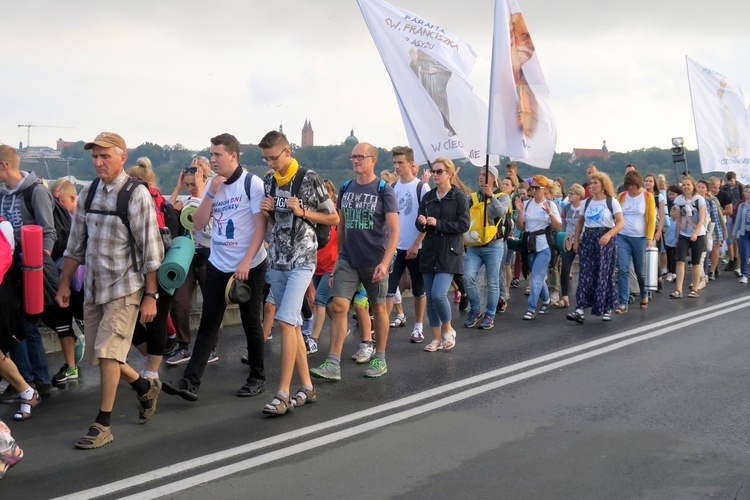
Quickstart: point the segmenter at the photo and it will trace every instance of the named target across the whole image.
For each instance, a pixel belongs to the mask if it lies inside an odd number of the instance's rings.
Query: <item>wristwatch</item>
[[[159,298],[159,294],[158,292],[154,293],[150,292],[146,292],[145,291],[144,296],[155,298],[153,299],[158,300]]]

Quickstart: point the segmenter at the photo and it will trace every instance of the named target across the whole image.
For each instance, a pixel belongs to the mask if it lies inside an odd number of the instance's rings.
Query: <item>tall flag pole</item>
[[[487,153],[506,156],[539,168],[549,168],[555,151],[557,132],[549,101],[549,92],[531,35],[516,0],[495,0],[494,26],[487,141]]]
[[[471,46],[446,29],[410,12],[381,0],[357,0],[362,14],[396,91],[398,103],[410,143],[419,143],[422,150],[415,150],[415,160],[421,165],[442,156],[451,159],[467,158],[476,165],[482,165],[486,147],[487,106],[475,93],[467,80],[476,60],[476,54]]]

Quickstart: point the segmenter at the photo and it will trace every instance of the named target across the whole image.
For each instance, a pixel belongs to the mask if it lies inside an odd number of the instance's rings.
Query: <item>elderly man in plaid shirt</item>
[[[86,144],[83,149],[92,150],[92,161],[99,179],[89,212],[84,206],[91,185],[85,188],[80,195],[66,251],[57,302],[63,307],[69,304],[71,279],[79,264],[86,264],[84,308],[84,327],[86,339],[86,355],[93,364],[99,364],[101,375],[101,403],[99,413],[87,434],[77,441],[76,447],[82,449],[98,448],[112,441],[111,418],[118,382],[122,378],[136,390],[139,405],[139,422],[146,423],[154,413],[161,386],[160,380],[141,377],[126,361],[139,311],[143,322],[151,322],[156,315],[157,285],[157,271],[164,257],[164,250],[157,223],[153,199],[145,186],[139,185],[133,190],[128,207],[129,221],[136,248],[134,260],[131,255],[128,231],[120,218],[112,213],[116,211],[118,193],[129,178],[122,168],[128,157],[124,138],[114,133],[102,132],[93,141]]]

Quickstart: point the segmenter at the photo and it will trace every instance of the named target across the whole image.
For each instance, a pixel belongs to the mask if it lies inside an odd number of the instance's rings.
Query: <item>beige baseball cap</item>
[[[101,132],[93,141],[89,142],[84,145],[84,150],[91,150],[94,146],[98,146],[106,148],[113,147],[120,148],[123,152],[127,151],[125,140],[118,134],[110,132]]]

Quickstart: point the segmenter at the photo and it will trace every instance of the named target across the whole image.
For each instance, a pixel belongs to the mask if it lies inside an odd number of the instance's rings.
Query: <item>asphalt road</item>
[[[408,340],[412,325],[392,331],[388,351],[389,374],[376,380],[361,377],[365,367],[344,359],[341,382],[317,382],[318,402],[281,417],[265,417],[260,410],[272,397],[278,371],[278,336],[266,345],[268,391],[257,398],[241,399],[233,395],[246,378],[246,367],[238,361],[244,350],[243,337],[237,329],[227,329],[219,347],[220,361],[207,367],[196,404],[162,394],[153,420],[138,426],[135,392],[122,384],[113,416],[114,443],[95,451],[74,450],[73,444],[97,414],[99,377],[96,368],[86,367],[79,382],[50,392],[26,422],[11,422],[16,403],[0,405],[0,411],[27,455],[0,483],[2,497],[136,498],[551,498],[750,498],[750,471],[747,322],[750,293],[725,273],[696,299],[668,300],[666,293],[656,295],[648,311],[634,309],[608,323],[589,317],[583,326],[564,320],[565,309],[530,322],[521,320],[525,307],[523,288],[515,289],[506,314],[497,316],[493,331],[458,329],[457,348],[447,352],[427,353]],[[323,362],[327,345],[325,328],[320,352],[309,357],[311,367]],[[180,378],[181,368],[162,368],[163,380]],[[357,349],[357,338],[347,338],[344,357]],[[51,368],[62,364],[57,353],[50,358]],[[456,325],[461,325],[466,314],[456,312]],[[132,364],[140,370],[142,362],[134,355]]]

